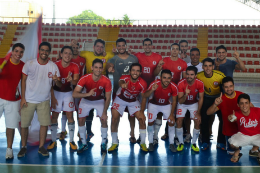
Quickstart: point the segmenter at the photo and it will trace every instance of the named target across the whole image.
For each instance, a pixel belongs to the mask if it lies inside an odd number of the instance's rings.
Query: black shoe
[[[39,153],[43,156],[49,156],[49,152],[42,146],[43,147],[39,148],[38,153]]]
[[[140,136],[139,137],[136,141],[136,143],[140,144],[141,141]]]
[[[27,148],[26,147],[22,147],[18,154],[18,157],[24,157],[27,151]]]

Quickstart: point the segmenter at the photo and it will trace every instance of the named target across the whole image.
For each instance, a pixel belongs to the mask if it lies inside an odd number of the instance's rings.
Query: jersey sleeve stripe
[[[29,76],[23,72],[22,73],[27,76]]]

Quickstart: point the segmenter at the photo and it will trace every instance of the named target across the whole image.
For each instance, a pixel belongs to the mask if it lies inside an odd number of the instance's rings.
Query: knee
[[[183,119],[181,118],[177,118],[177,119],[176,123],[178,128],[181,128],[182,127]]]

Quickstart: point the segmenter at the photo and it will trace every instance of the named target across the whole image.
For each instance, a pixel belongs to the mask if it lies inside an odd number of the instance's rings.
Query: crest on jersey
[[[102,61],[104,63],[106,63],[106,59],[103,58]]]
[[[83,66],[83,64],[84,63],[80,62],[80,65]]]
[[[215,81],[213,84],[216,86],[220,85],[219,84],[219,82]]]
[[[133,86],[130,88],[133,90],[135,90],[135,87]]]
[[[181,66],[176,67],[179,69],[177,70],[181,70]]]
[[[102,90],[104,88],[101,86],[99,86],[99,89]]]
[[[49,72],[48,75],[49,78],[52,78],[53,76],[52,72]]]
[[[156,65],[156,61],[153,61],[153,65]]]
[[[70,108],[73,108],[74,106],[74,102],[70,102],[69,105]]]
[[[170,93],[168,93],[168,96],[170,96]]]

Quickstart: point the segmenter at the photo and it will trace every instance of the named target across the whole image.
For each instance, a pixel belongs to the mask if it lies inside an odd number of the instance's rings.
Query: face
[[[98,77],[102,75],[103,67],[101,63],[95,63],[91,68],[93,72],[93,76],[94,75]]]
[[[94,49],[94,53],[98,56],[102,55],[104,51],[104,45],[102,43],[98,42],[93,48]]]
[[[24,52],[24,49],[20,47],[16,47],[12,52],[12,58],[16,60],[20,60],[23,56]]]
[[[242,113],[246,114],[249,113],[250,109],[250,103],[248,99],[241,98],[238,105]]]
[[[72,46],[73,51],[73,55],[78,55],[79,51],[77,50],[79,50],[79,46],[77,45],[73,45],[75,46]]]
[[[166,87],[170,84],[172,77],[171,75],[167,73],[163,73],[161,77],[161,82],[164,88],[165,87]]]
[[[205,73],[208,75],[212,75],[214,66],[213,65],[211,62],[207,62],[207,60],[203,65],[204,74]]]
[[[146,54],[147,53],[151,53],[152,49],[152,43],[149,41],[145,41],[143,47],[143,48]]]
[[[225,49],[219,49],[217,52],[217,56],[221,62],[222,61],[225,60],[227,56],[227,51],[226,53]]]
[[[125,42],[118,42],[117,45],[117,49],[119,54],[124,54],[126,51],[127,46],[126,46]]]
[[[140,75],[141,75],[141,71],[139,66],[133,66],[130,72],[130,75],[133,80],[137,80]]]
[[[195,64],[199,63],[200,55],[198,51],[192,51],[191,54],[190,59],[191,57],[191,61],[194,65]]]
[[[50,55],[50,50],[48,46],[44,45],[40,47],[39,54],[40,54],[39,59],[40,57],[43,61],[44,60],[48,59],[49,53]]]
[[[223,84],[223,88],[225,92],[228,96],[231,96],[234,92],[234,84],[230,81],[228,82],[227,82]]]
[[[64,63],[69,63],[71,60],[73,56],[72,51],[69,49],[67,48],[63,50],[63,53],[61,53],[62,61],[66,62]]]
[[[173,57],[177,57],[179,53],[179,46],[177,45],[173,45],[171,49],[171,56]]]
[[[184,42],[180,44],[181,53],[186,53],[188,49],[188,44],[185,42]]]
[[[188,82],[193,82],[195,80],[196,76],[194,71],[192,70],[188,70],[186,73],[186,78]]]

